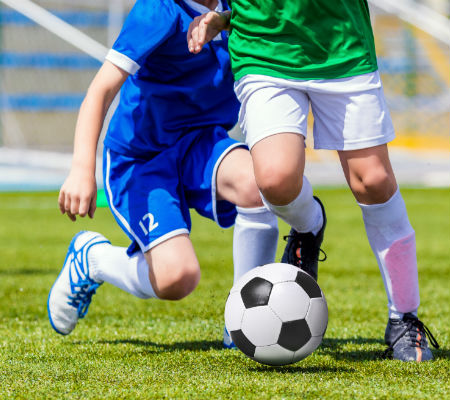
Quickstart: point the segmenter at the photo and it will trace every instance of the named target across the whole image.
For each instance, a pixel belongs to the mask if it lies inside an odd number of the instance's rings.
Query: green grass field
[[[0,398],[63,398],[210,399],[306,399],[313,398],[336,399],[450,399],[450,189],[404,189],[403,193],[417,237],[422,302],[420,316],[437,338],[441,346],[434,362],[417,364],[378,359],[385,347],[382,340],[387,319],[386,299],[380,275],[366,239],[359,209],[346,189],[323,189],[317,191],[327,208],[329,222],[323,247],[329,259],[320,266],[319,282],[328,300],[329,326],[322,346],[308,358],[291,366],[272,368],[257,364],[238,351],[222,350],[223,309],[232,280],[232,263],[231,254],[232,230],[220,230],[210,221],[194,216],[192,237],[202,268],[202,280],[196,292],[180,302],[145,301],[137,299],[105,283],[94,298],[88,315],[70,336],[61,337],[52,330],[47,318],[46,303],[48,292],[61,267],[71,237],[79,230],[90,229],[102,232],[116,245],[127,245],[127,239],[117,226],[108,209],[99,209],[94,220],[82,220],[74,224],[58,213],[56,193],[32,194],[0,194]],[[287,227],[280,223],[280,234],[286,233]],[[285,243],[279,242],[279,253]]]

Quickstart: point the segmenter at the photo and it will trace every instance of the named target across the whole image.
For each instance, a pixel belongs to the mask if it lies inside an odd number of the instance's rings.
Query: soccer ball
[[[240,278],[232,288],[227,299],[225,310],[225,325],[235,345],[245,354],[252,359],[263,364],[276,366],[294,363],[308,356],[319,346],[326,330],[328,321],[328,310],[326,301],[323,293],[314,279],[298,268],[289,264],[279,263],[274,263],[252,269]]]

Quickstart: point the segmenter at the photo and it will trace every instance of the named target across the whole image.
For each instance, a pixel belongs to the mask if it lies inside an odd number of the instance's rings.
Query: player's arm
[[[188,48],[190,52],[196,54],[200,52],[205,44],[212,40],[219,33],[224,30],[229,30],[230,26],[231,15],[231,11],[218,12],[212,11],[194,18],[190,25],[187,35]]]
[[[116,95],[127,78],[129,74],[110,62],[105,61],[90,85],[85,98],[80,108],[75,132],[73,158],[70,172],[60,190],[58,201],[61,213],[66,213],[72,221],[76,221],[76,215],[93,217],[95,212],[97,191],[95,175],[97,145],[107,111]]]

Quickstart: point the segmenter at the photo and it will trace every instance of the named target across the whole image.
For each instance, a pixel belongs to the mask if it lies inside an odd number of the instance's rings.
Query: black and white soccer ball
[[[320,344],[327,328],[328,318],[328,310],[326,300],[322,291],[316,281],[307,274],[291,264],[273,263],[252,269],[239,279],[232,288],[226,303],[225,312],[225,325],[235,345],[246,355],[256,361],[268,365],[284,365],[294,363],[310,355]]]

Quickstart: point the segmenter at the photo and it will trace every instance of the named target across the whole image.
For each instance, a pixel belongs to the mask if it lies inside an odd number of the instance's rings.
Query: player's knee
[[[160,299],[169,300],[180,300],[190,294],[195,289],[199,282],[201,274],[199,266],[196,264],[187,264],[174,265],[171,271],[170,277],[166,282],[164,286],[159,287],[156,293]]]
[[[259,172],[257,176],[257,184],[266,199],[271,203],[275,205],[286,205],[293,201],[298,195],[301,189],[302,183],[302,178],[299,174],[299,171],[288,171],[281,168],[273,168],[268,167]]]
[[[364,202],[371,204],[378,204],[386,202],[394,194],[396,187],[395,181],[386,170],[381,168],[369,171],[359,178],[359,180],[351,187],[356,197],[364,200]]]

